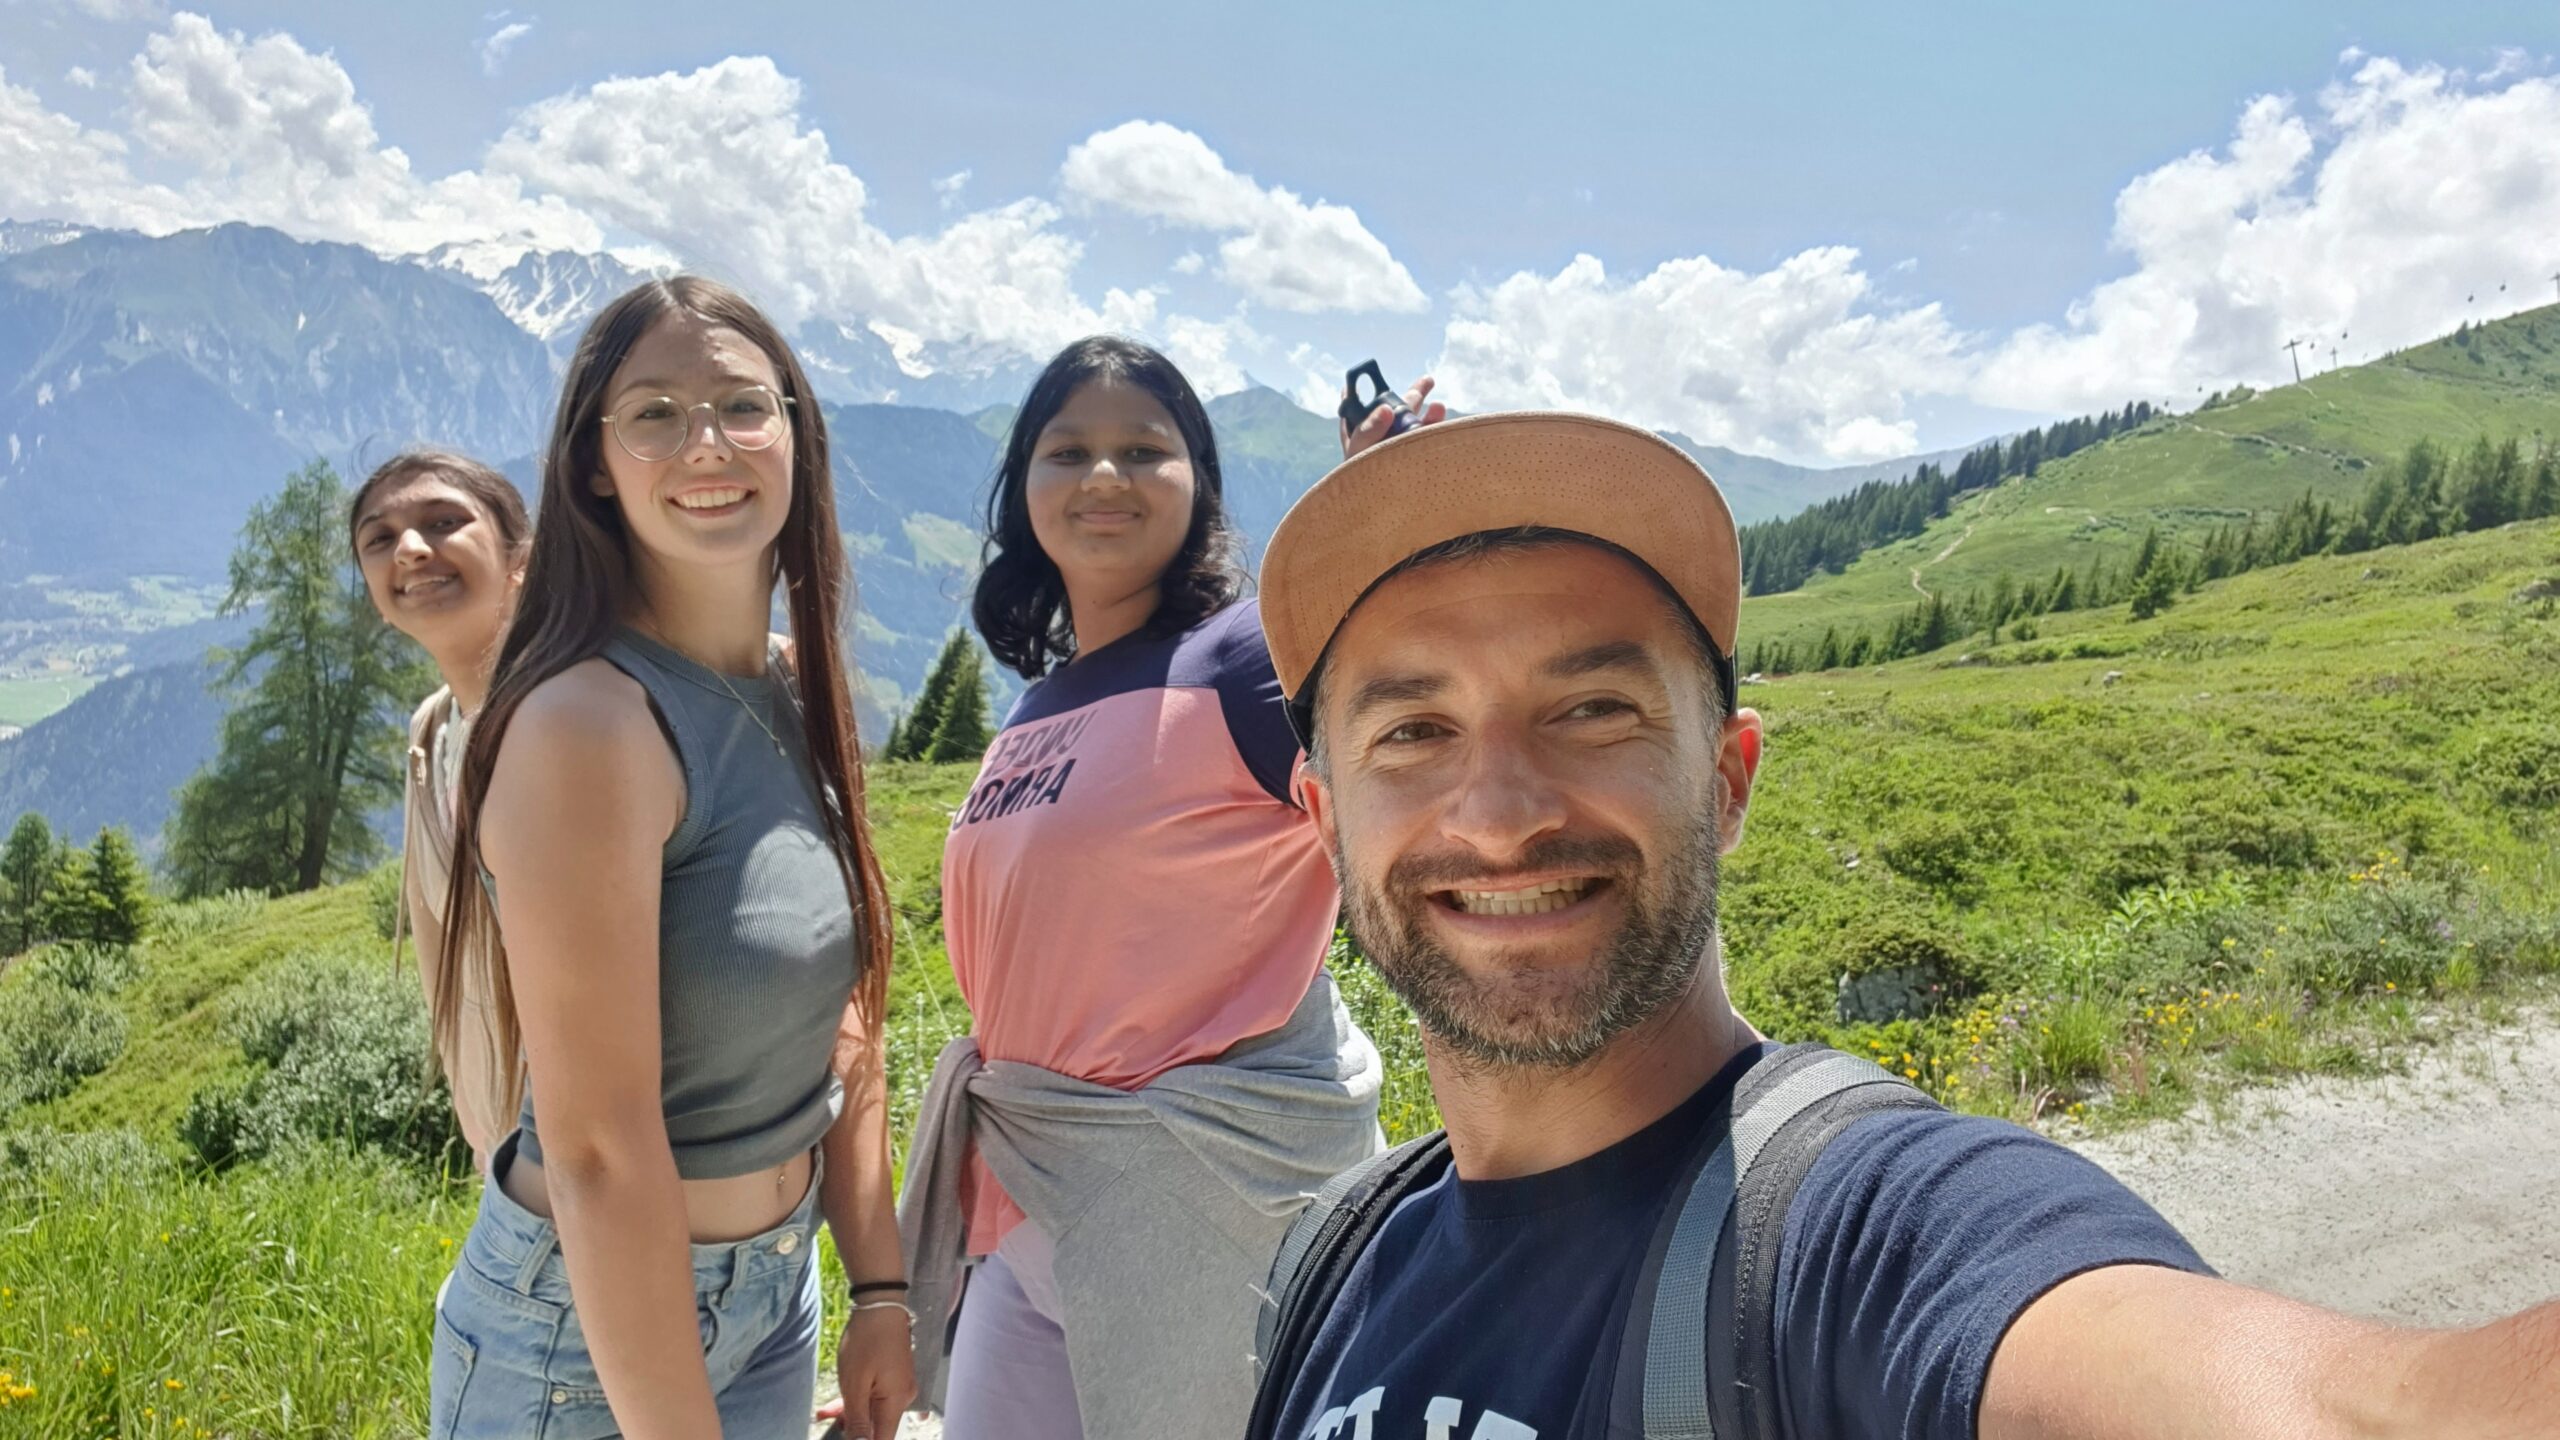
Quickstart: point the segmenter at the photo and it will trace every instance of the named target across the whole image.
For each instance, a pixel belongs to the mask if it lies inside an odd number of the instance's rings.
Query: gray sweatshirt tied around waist
[[[1137,1091],[1124,1091],[1017,1062],[984,1062],[970,1036],[953,1039],[940,1056],[921,1108],[898,1214],[910,1272],[920,1407],[944,1409],[950,1335],[969,1265],[960,1182],[973,1143],[1008,1194],[1050,1240],[1083,1434],[1096,1437],[1220,1436],[1242,1432],[1255,1383],[1250,1354],[1261,1286],[1287,1227],[1326,1180],[1384,1148],[1376,1121],[1383,1068],[1376,1048],[1353,1022],[1329,974],[1320,970],[1295,1012],[1278,1030],[1242,1042],[1211,1061],[1175,1067]]]

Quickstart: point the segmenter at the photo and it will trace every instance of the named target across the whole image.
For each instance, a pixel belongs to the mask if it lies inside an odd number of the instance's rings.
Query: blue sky
[[[1613,6],[1486,4],[1427,19],[1367,10],[1147,4],[385,7],[311,3],[213,5],[193,27],[149,0],[7,0],[0,77],[46,154],[0,185],[0,214],[158,227],[235,217],[398,251],[447,210],[457,238],[571,235],[681,254],[794,306],[901,338],[919,366],[961,366],[1039,349],[1077,322],[1116,323],[1162,338],[1213,388],[1247,374],[1313,398],[1321,376],[1373,352],[1398,376],[1437,366],[1463,406],[1570,403],[1801,461],[1844,461],[1955,443],[2032,418],[2278,375],[2283,338],[2342,332],[2387,346],[2448,327],[2486,285],[2546,300],[2560,262],[2560,6],[2514,4]],[[800,194],[815,138],[832,166],[827,196]],[[229,91],[297,97],[243,121]],[[662,158],[598,167],[580,147]],[[243,125],[219,152],[188,137]],[[487,201],[482,175],[521,193]]]

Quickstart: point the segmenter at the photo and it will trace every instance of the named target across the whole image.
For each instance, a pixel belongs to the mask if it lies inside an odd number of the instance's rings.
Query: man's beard
[[[1513,874],[1576,872],[1604,876],[1617,891],[1624,909],[1624,923],[1591,960],[1577,970],[1493,955],[1491,975],[1470,974],[1434,939],[1423,913],[1439,890],[1499,888],[1501,877],[1453,857],[1407,857],[1390,866],[1382,885],[1358,876],[1338,849],[1335,867],[1345,879],[1350,928],[1371,964],[1414,1012],[1425,1030],[1460,1058],[1495,1067],[1571,1068],[1591,1060],[1616,1036],[1649,1018],[1685,993],[1714,941],[1721,846],[1711,807],[1695,819],[1658,869],[1648,872],[1642,851],[1627,839],[1555,837],[1532,844],[1507,871]]]

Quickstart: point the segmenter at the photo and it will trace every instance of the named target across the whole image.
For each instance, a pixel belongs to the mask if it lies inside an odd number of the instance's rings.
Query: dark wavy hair
[[[618,504],[589,485],[604,468],[604,399],[631,348],[661,319],[681,314],[735,331],[766,354],[792,407],[793,489],[776,552],[794,646],[803,738],[823,794],[826,837],[844,880],[863,954],[856,1000],[876,1054],[885,1010],[892,945],[886,884],[869,834],[860,748],[837,626],[851,610],[851,578],[835,512],[825,416],[792,349],[769,319],[740,293],[713,280],[680,274],[646,282],[615,300],[590,321],[568,366],[543,463],[540,512],[518,606],[502,642],[490,690],[465,751],[455,803],[454,859],[445,915],[445,950],[483,967],[499,1053],[514,1054],[520,1042],[517,1014],[492,904],[478,877],[479,822],[501,743],[517,708],[538,685],[604,650],[634,596],[628,537]],[[449,1054],[460,1025],[461,966],[447,965],[429,1011],[439,1049]]]
[[[1117,381],[1145,391],[1169,412],[1190,455],[1195,481],[1192,515],[1184,541],[1160,577],[1158,606],[1139,633],[1160,636],[1177,634],[1237,600],[1248,586],[1237,536],[1228,518],[1213,426],[1193,387],[1167,357],[1142,342],[1114,336],[1092,336],[1072,343],[1056,355],[1033,383],[1013,424],[987,501],[981,572],[971,605],[975,624],[995,659],[1027,680],[1036,680],[1075,657],[1075,639],[1062,574],[1036,539],[1025,496],[1029,467],[1040,435],[1079,387],[1095,381]]]

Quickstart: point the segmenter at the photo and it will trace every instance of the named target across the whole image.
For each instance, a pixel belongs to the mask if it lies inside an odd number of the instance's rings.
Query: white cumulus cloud
[[[95,89],[97,84],[97,77],[94,72],[82,66],[74,65],[67,69],[64,76],[66,82],[83,89]]]
[[[1459,287],[1435,372],[1444,394],[1471,408],[1556,408],[1593,410],[1728,448],[1853,463],[1917,449],[1916,423],[1903,415],[1907,398],[1958,389],[1965,373],[1964,340],[1936,305],[1881,311],[1854,249],[1827,247],[1805,251],[1762,273],[1731,269],[1702,256],[1671,260],[1632,280],[1613,280],[1597,258],[1582,254],[1551,277],[1523,271],[1488,288]]]
[[[0,69],[0,218],[52,219],[165,233],[182,225],[183,201],[164,187],[142,184],[132,176],[127,162],[128,148],[120,137],[88,129],[46,107],[33,91],[9,83],[4,69]]]
[[[2352,73],[2323,91],[2311,112],[2279,95],[2251,100],[2222,151],[2189,153],[2134,179],[2116,198],[2113,242],[2134,265],[2075,302],[2061,324],[2032,326],[2009,338],[1981,368],[1977,396],[1988,403],[2040,411],[2084,410],[2137,397],[2191,397],[2192,388],[2290,379],[2287,340],[2338,347],[2342,364],[2437,335],[2466,319],[2505,313],[2548,282],[2560,245],[2560,77],[2522,74],[2514,55],[2483,76],[2349,53]]]
[[[802,86],[763,57],[733,57],[688,73],[614,79],[530,106],[488,153],[488,169],[728,274],[791,320],[815,314],[862,316],[929,343],[1006,355],[1044,353],[1084,332],[1152,322],[1153,296],[1111,290],[1097,307],[1082,300],[1072,283],[1083,245],[1057,227],[1059,208],[1035,197],[963,215],[933,234],[892,236],[870,219],[867,187],[801,112]]]
[[[129,132],[144,146],[183,167],[189,176],[178,188],[190,224],[236,220],[271,226],[302,237],[360,244],[384,253],[413,253],[452,243],[596,251],[604,242],[596,223],[556,197],[528,195],[514,180],[467,170],[432,181],[415,174],[404,151],[383,144],[345,69],[331,56],[311,53],[289,34],[267,34],[254,40],[218,29],[202,16],[180,13],[131,61]]]
[[[1257,302],[1291,312],[1360,311],[1421,312],[1430,302],[1407,270],[1349,208],[1320,201],[1310,203],[1284,187],[1265,187],[1233,169],[1196,134],[1162,122],[1132,121],[1088,137],[1070,150],[1060,176],[1069,198],[1091,206],[1114,208],[1174,226],[1230,234],[1219,246],[1219,276]]]

